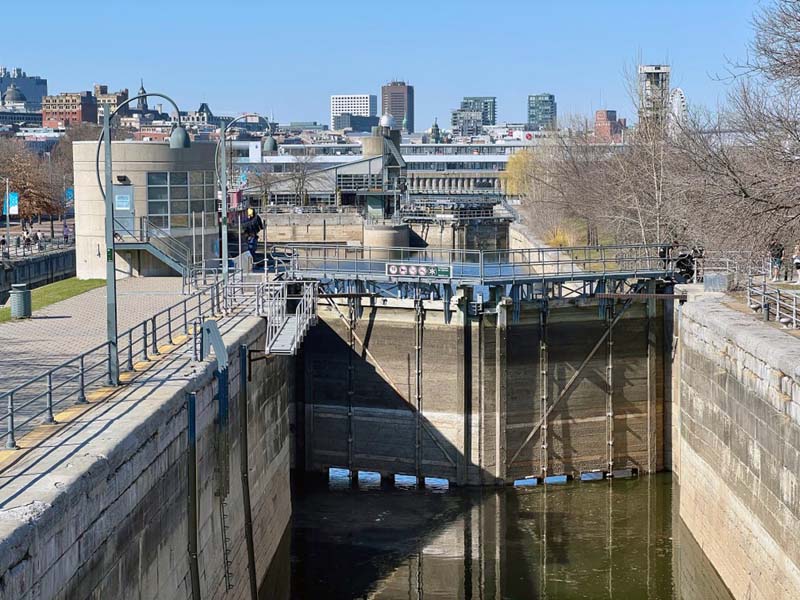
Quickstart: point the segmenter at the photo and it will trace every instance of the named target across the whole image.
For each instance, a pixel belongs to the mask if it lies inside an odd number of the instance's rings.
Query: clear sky
[[[135,92],[142,76],[147,89],[173,96],[183,110],[195,109],[204,100],[218,114],[274,111],[277,121],[306,120],[328,121],[329,95],[339,93],[380,93],[380,84],[397,77],[415,85],[417,131],[427,128],[437,116],[441,124],[449,121],[449,113],[464,95],[497,95],[500,121],[524,121],[527,93],[554,92],[560,114],[590,115],[596,108],[615,108],[624,116],[633,116],[624,73],[640,57],[644,63],[667,63],[673,66],[673,86],[683,87],[689,101],[713,108],[726,92],[726,83],[717,80],[730,60],[742,59],[752,35],[751,16],[766,0],[400,0],[393,2],[294,0],[230,0],[222,3],[205,0],[71,0],[4,3],[0,48],[0,64],[47,77],[51,93],[89,89],[98,81]]]

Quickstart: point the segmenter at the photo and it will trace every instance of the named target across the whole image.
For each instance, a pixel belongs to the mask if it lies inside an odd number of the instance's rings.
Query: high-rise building
[[[379,117],[375,116],[367,116],[355,115],[346,112],[334,117],[332,125],[332,129],[337,130],[341,130],[348,129],[354,132],[370,132],[373,126],[379,126]]]
[[[528,118],[528,125],[533,130],[555,130],[557,127],[557,104],[554,94],[542,93],[541,94],[529,95],[527,108]]]
[[[92,123],[97,123],[97,105],[96,100],[91,91],[72,93],[62,93],[58,95],[42,97],[42,121],[44,127],[69,127],[83,122]]]
[[[393,116],[398,124],[401,124],[402,129],[408,133],[414,133],[414,88],[403,81],[393,81],[381,87],[381,108],[382,114],[389,114]]]
[[[452,111],[451,120],[451,126],[453,134],[461,136],[473,136],[482,134],[483,120],[483,113],[479,110],[470,110],[461,108]]]
[[[627,126],[626,119],[618,119],[616,110],[597,110],[595,114],[594,135],[595,140],[599,142],[610,143],[621,143],[623,134]]]
[[[481,112],[481,125],[486,126],[496,125],[497,115],[497,97],[477,96],[475,97],[464,97],[461,102],[460,109],[468,111]]]
[[[335,117],[347,113],[354,116],[373,117],[377,117],[377,96],[369,94],[351,94],[347,95],[332,95],[330,98],[330,125],[331,129],[336,129],[335,124]]]
[[[639,119],[640,123],[647,121],[660,125],[664,124],[669,113],[670,95],[670,66],[664,65],[639,65],[638,70]]]
[[[41,108],[42,98],[48,94],[47,85],[47,80],[37,76],[28,76],[21,68],[14,68],[9,70],[4,67],[0,66],[0,91],[4,91],[13,83],[18,91],[24,95],[28,103],[37,109]]]

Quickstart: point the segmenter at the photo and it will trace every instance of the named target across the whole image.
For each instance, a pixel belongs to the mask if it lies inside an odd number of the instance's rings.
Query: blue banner
[[[8,195],[7,201],[4,200],[3,205],[3,214],[6,214],[7,207],[10,215],[19,215],[19,194],[16,192],[10,192]]]

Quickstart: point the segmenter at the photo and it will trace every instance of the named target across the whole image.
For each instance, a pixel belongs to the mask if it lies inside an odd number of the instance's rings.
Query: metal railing
[[[267,353],[271,351],[287,319],[287,285],[284,283],[262,283],[262,291],[258,305],[259,313],[267,317],[266,348]]]
[[[146,243],[151,245],[170,259],[180,267],[183,276],[187,276],[192,267],[191,258],[192,254],[190,248],[175,238],[167,231],[155,225],[146,217],[137,217],[138,223],[131,229],[115,218],[115,239],[119,242]]]
[[[389,279],[387,268],[391,264],[426,266],[425,272],[430,275],[432,266],[439,267],[436,279],[451,280],[480,284],[553,279],[560,280],[614,277],[670,277],[675,271],[674,261],[659,254],[663,245],[618,245],[483,251],[473,250],[424,249],[393,247],[357,247],[338,245],[295,244],[272,246],[272,252],[276,262],[276,270],[297,278],[334,276],[367,279]],[[394,277],[390,279],[417,279],[408,268],[406,276]]]
[[[294,355],[308,330],[317,322],[317,283],[304,283],[303,293],[295,311],[296,318],[295,323],[296,329],[291,349],[290,354]]]
[[[16,435],[31,429],[40,422],[53,423],[55,408],[74,403],[85,403],[89,392],[111,381],[112,345],[108,342],[104,342],[34,377],[10,390],[0,392],[0,406],[5,406],[5,413],[0,413],[0,417],[6,426],[6,448],[16,448]],[[221,286],[216,283],[207,288],[161,311],[118,335],[117,342],[118,361],[124,370],[133,371],[135,363],[159,354],[161,345],[175,343],[177,335],[189,335],[190,321],[220,312],[222,300]]]
[[[13,236],[11,242],[2,247],[2,257],[9,258],[14,258],[30,256],[36,254],[62,249],[74,248],[75,243],[74,238],[57,237],[50,239],[40,239],[36,242],[26,241],[20,236]]]
[[[774,320],[787,327],[798,328],[800,321],[800,314],[797,310],[800,306],[800,294],[792,290],[783,289],[769,282],[764,274],[750,274],[747,279],[746,290],[747,305],[753,310],[762,314],[764,321]]]

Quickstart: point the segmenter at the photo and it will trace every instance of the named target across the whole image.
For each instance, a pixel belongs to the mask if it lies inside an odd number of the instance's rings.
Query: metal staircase
[[[147,217],[139,217],[133,227],[125,224],[116,219],[114,232],[115,246],[118,250],[141,250],[149,253],[185,278],[189,276],[193,268],[197,266],[192,264],[192,256],[189,247],[178,240],[167,231],[155,225]]]
[[[258,303],[258,313],[267,318],[267,335],[265,352],[274,354],[295,355],[307,332],[317,321],[316,307],[317,303],[317,284],[313,282],[302,282],[302,292],[294,313],[287,313],[288,295],[286,282],[270,282],[262,284],[262,289]]]

